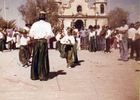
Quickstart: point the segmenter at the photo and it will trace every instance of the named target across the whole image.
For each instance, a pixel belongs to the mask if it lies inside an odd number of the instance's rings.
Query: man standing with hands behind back
[[[31,79],[33,80],[37,80],[39,79],[41,81],[46,81],[49,77],[49,64],[48,51],[48,47],[47,43],[48,39],[51,39],[49,38],[54,37],[54,35],[51,28],[51,24],[47,22],[45,22],[46,16],[45,12],[43,11],[41,11],[39,15],[39,21],[35,22],[32,26],[29,34],[34,40],[33,55],[32,63],[31,68]]]

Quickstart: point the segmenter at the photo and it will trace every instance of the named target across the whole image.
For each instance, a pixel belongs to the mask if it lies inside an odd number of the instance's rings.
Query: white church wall
[[[85,16],[86,12],[88,15],[95,15],[94,9],[89,9],[88,5],[89,7],[89,3],[86,3],[85,0],[75,0],[75,1],[71,3],[71,8],[70,9],[66,9],[65,8],[64,15],[72,15],[72,13],[75,14],[79,13],[77,11],[77,7],[80,5],[82,7],[82,11],[81,14],[82,12]]]
[[[107,26],[108,24],[108,20],[106,19],[101,18],[103,19],[98,19],[97,24],[98,25],[103,26],[103,25]]]
[[[95,24],[95,19],[88,19],[86,22],[86,26],[87,30],[89,26],[90,25],[94,26]]]
[[[95,2],[106,2],[108,0],[95,0]]]
[[[70,17],[72,18],[64,18],[64,22],[63,22],[64,24],[65,30],[68,26],[69,28],[72,21],[72,20],[76,21],[75,22],[78,20],[82,20],[85,27],[85,19],[86,19],[86,27],[87,29],[89,25],[93,25],[94,26],[96,22],[95,23],[95,18],[85,18],[85,16],[85,15],[95,17],[96,14],[94,13],[98,12],[100,17],[99,19],[97,15],[98,22],[97,20],[97,24],[101,26],[104,25],[108,25],[108,21],[107,18],[103,18],[107,15],[107,9],[106,5],[107,6],[104,1],[106,0],[98,0],[99,3],[96,3],[96,8],[97,8],[96,10],[92,9],[89,8],[89,3],[85,2],[87,0],[73,0],[75,1],[70,4],[71,6],[70,8],[66,8],[63,15],[67,17],[67,15],[71,15],[69,16]],[[102,3],[100,2],[103,2],[104,6],[104,12],[102,15],[100,11],[100,6]],[[82,12],[78,13],[77,10],[77,8],[79,5],[82,6]],[[72,14],[75,15],[75,18],[73,19],[72,16],[71,17]]]
[[[100,6],[102,4],[96,4],[97,9],[96,10],[100,16],[101,13]],[[104,14],[107,14],[107,8],[105,4],[104,5]]]
[[[72,20],[73,19],[65,19],[64,22],[64,29],[67,29],[67,27],[70,27]]]

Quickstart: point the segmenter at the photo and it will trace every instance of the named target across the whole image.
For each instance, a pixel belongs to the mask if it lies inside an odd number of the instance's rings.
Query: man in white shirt
[[[118,32],[120,36],[119,44],[120,46],[120,59],[117,59],[123,61],[128,61],[128,51],[127,38],[127,33],[126,33],[129,27],[128,26],[126,23],[126,20],[122,20],[122,25],[119,29],[118,27]]]
[[[48,40],[53,37],[54,37],[54,33],[53,33],[51,28],[51,24],[47,22],[45,22],[46,16],[45,12],[43,11],[41,11],[39,15],[39,19],[40,21],[35,22],[31,27],[29,35],[31,37],[34,39],[33,56],[33,58],[31,68],[31,79],[33,80],[37,80],[39,79],[41,81],[45,81],[49,79],[49,64],[48,51],[48,47],[47,40]]]
[[[138,61],[139,64],[140,60],[140,23],[138,22],[137,21],[135,25],[136,31],[135,35],[133,39],[133,40],[135,48],[136,54],[136,59],[134,60]]]
[[[131,48],[130,59],[133,59],[134,58],[133,53],[134,55],[134,42],[131,40],[134,38],[136,31],[135,27],[134,29],[134,25],[133,22],[130,26],[130,29],[128,29],[128,41],[127,39],[128,43],[128,51],[131,45]]]

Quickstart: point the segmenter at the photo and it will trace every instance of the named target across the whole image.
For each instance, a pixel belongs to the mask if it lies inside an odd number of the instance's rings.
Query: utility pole
[[[4,18],[6,22],[6,4],[5,0],[4,1]]]
[[[10,8],[8,7],[6,7],[6,3],[12,0],[7,1],[5,0],[4,1],[4,18],[6,22],[7,19],[6,10]]]

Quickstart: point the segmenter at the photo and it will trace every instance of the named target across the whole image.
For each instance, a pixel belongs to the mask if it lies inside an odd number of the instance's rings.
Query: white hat
[[[47,14],[43,11],[40,11],[40,14]]]

